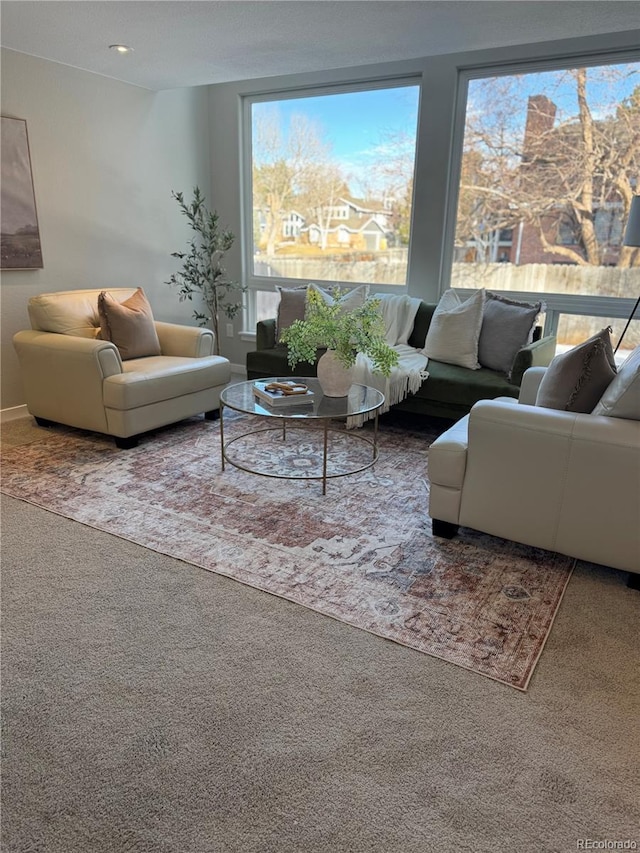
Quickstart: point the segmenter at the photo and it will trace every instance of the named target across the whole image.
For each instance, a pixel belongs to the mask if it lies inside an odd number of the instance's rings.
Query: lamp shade
[[[623,241],[623,246],[640,247],[640,196],[633,196]]]

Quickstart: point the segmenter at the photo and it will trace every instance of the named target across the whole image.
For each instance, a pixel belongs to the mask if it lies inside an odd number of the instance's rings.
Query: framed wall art
[[[1,169],[0,198],[1,261],[0,268],[6,270],[23,270],[43,268],[43,263],[28,140],[26,120],[1,116],[1,147],[0,151]]]

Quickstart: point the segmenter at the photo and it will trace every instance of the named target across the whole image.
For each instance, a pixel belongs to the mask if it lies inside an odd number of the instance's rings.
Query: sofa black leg
[[[451,539],[455,537],[458,532],[459,526],[455,524],[437,519],[432,519],[432,528],[434,536],[436,536],[447,539]]]
[[[36,416],[34,416],[37,425],[41,427],[47,428],[53,426],[55,422]]]
[[[114,437],[115,442],[117,449],[130,449],[135,448],[138,444],[138,435],[123,437]]]
[[[219,419],[219,409],[214,409],[216,410],[212,410],[205,412],[205,419],[210,421],[214,421],[218,419]]]
[[[627,586],[632,589],[640,590],[640,574],[635,573],[630,571]]]

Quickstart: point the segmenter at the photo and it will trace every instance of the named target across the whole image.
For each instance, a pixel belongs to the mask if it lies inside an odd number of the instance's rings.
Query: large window
[[[253,235],[247,258],[251,286],[251,320],[273,315],[276,298],[272,288],[273,280],[320,281],[344,285],[367,283],[384,286],[406,286],[413,199],[413,185],[420,87],[413,80],[372,84],[352,90],[301,93],[246,99],[245,120],[250,140],[251,175],[249,200],[245,196],[247,232]]]
[[[640,289],[640,251],[622,246],[623,232],[632,196],[640,191],[640,62],[481,77],[469,80],[456,220],[451,282],[453,287],[486,287],[494,290],[545,293],[560,347],[574,344],[610,321],[575,317],[578,312],[606,317],[614,299],[636,297]],[[640,344],[640,321],[630,326],[623,345],[627,349]],[[573,316],[561,319],[562,305],[570,305]]]

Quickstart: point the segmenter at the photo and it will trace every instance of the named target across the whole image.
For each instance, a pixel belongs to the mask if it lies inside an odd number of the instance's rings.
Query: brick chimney
[[[547,142],[547,134],[552,130],[557,110],[556,105],[543,94],[528,97],[527,113],[523,145],[523,162],[530,161],[542,156]]]

